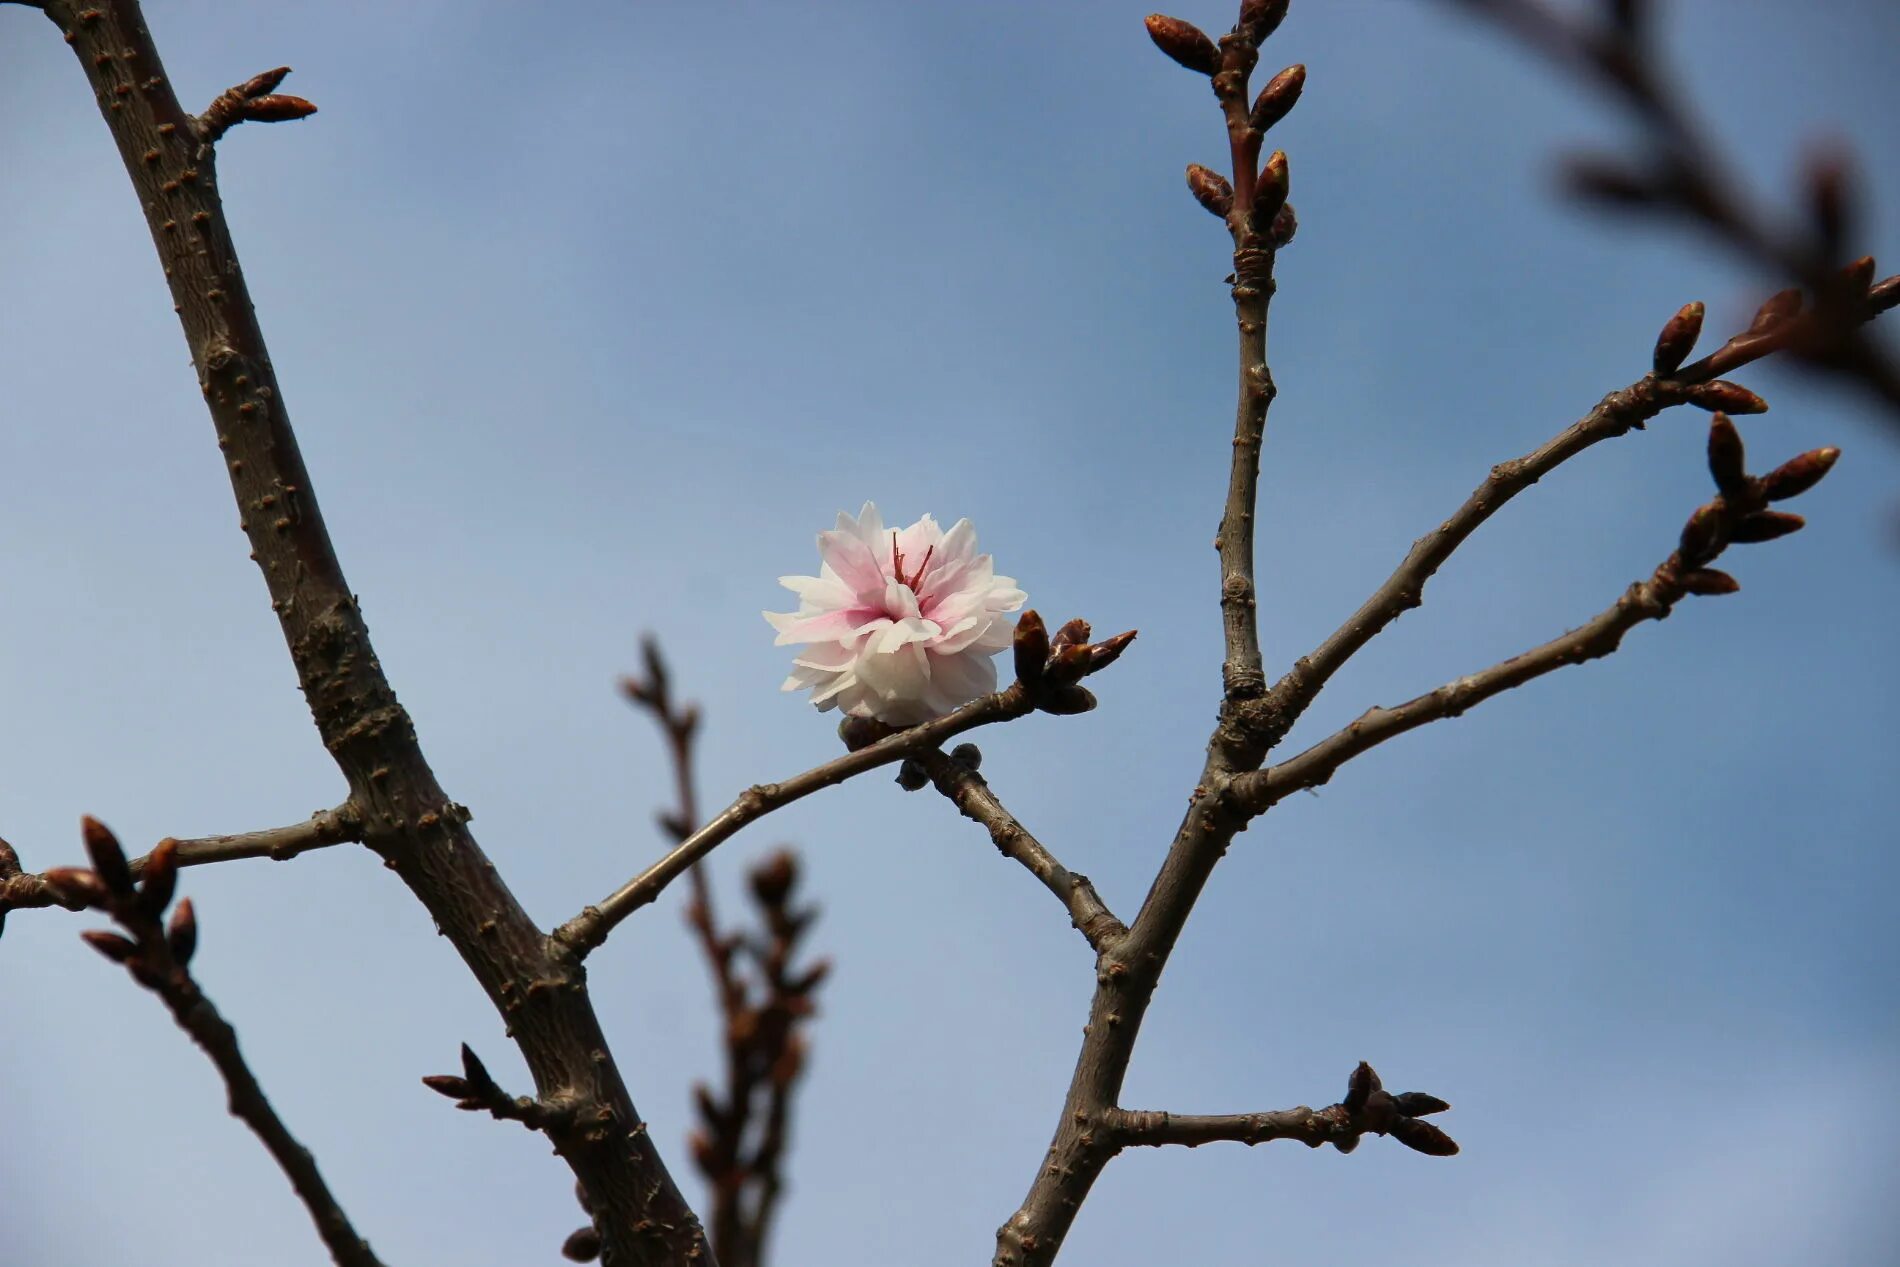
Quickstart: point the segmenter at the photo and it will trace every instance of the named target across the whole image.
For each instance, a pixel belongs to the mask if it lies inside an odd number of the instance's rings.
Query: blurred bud
[[[1023,611],[1018,619],[1013,639],[1014,667],[1019,680],[1032,685],[1040,682],[1050,650],[1050,639],[1043,620],[1034,609]]]
[[[139,902],[142,909],[154,916],[161,914],[170,904],[174,894],[178,869],[177,849],[179,844],[174,838],[165,837],[152,849],[142,869],[142,881],[139,894]]]
[[[802,973],[790,979],[786,987],[789,992],[799,995],[810,995],[828,978],[832,969],[832,961],[828,958],[820,958]]]
[[[748,875],[748,883],[755,899],[763,906],[773,907],[783,904],[795,889],[799,876],[799,865],[796,855],[789,850],[779,849],[754,866]]]
[[[1573,196],[1611,207],[1633,208],[1649,205],[1657,200],[1658,192],[1654,181],[1638,174],[1617,160],[1599,155],[1578,155],[1566,162],[1562,175],[1563,184]]]
[[[1050,692],[1039,700],[1038,706],[1042,711],[1055,715],[1073,715],[1087,712],[1096,707],[1096,700],[1092,693],[1080,686],[1067,686]]]
[[[1748,479],[1745,469],[1745,448],[1739,433],[1726,414],[1717,412],[1712,419],[1707,446],[1707,459],[1710,472],[1718,489],[1725,497],[1738,498],[1747,491]]]
[[[1741,586],[1730,574],[1717,569],[1697,569],[1686,572],[1679,577],[1679,582],[1687,593],[1704,596],[1718,596],[1738,592]]]
[[[1730,533],[1730,541],[1735,544],[1752,544],[1770,541],[1800,530],[1805,524],[1805,519],[1800,515],[1776,511],[1763,511],[1748,516],[1741,520]]]
[[[807,1046],[801,1035],[794,1033],[787,1036],[785,1043],[777,1055],[769,1072],[770,1079],[775,1086],[781,1089],[788,1087],[797,1080],[803,1070],[807,1055]]]
[[[1289,5],[1289,0],[1242,0],[1236,29],[1248,42],[1258,45],[1273,34],[1285,18]]]
[[[1429,1094],[1420,1092],[1407,1092],[1392,1096],[1393,1106],[1401,1115],[1408,1117],[1417,1117],[1446,1111],[1451,1107],[1449,1103]]]
[[[1866,293],[1872,283],[1876,265],[1875,256],[1865,255],[1843,267],[1841,271],[1842,284],[1851,294],[1858,295]]]
[[[1704,504],[1693,513],[1682,530],[1679,541],[1678,552],[1684,561],[1693,566],[1706,562],[1720,553],[1722,514],[1713,504]]]
[[[133,882],[127,861],[117,839],[111,831],[95,819],[82,816],[82,837],[95,871],[109,892],[116,894],[128,894],[132,892]]]
[[[839,721],[838,735],[849,751],[858,751],[896,732],[895,728],[872,718],[849,716]]]
[[[965,742],[958,745],[951,750],[950,755],[951,759],[972,771],[979,770],[982,760],[982,753],[976,744]]]
[[[64,901],[94,908],[104,903],[108,893],[105,884],[95,872],[87,868],[71,867],[54,867],[44,872],[41,878]]]
[[[1405,1146],[1427,1155],[1438,1156],[1453,1156],[1459,1152],[1459,1146],[1447,1135],[1434,1125],[1413,1117],[1401,1117],[1390,1126],[1390,1134]]]
[[[1360,1061],[1350,1076],[1347,1093],[1341,1104],[1349,1113],[1356,1115],[1364,1111],[1373,1092],[1381,1089],[1380,1079],[1368,1062]]]
[[[1292,240],[1297,232],[1298,224],[1293,205],[1289,202],[1282,205],[1274,217],[1268,232],[1270,243],[1276,250],[1285,246]]]
[[[1690,389],[1687,398],[1689,403],[1710,411],[1721,411],[1737,415],[1749,415],[1768,412],[1768,405],[1759,395],[1738,384],[1724,380],[1715,380]]]
[[[1224,219],[1231,212],[1233,191],[1230,183],[1218,173],[1200,164],[1189,164],[1186,170],[1186,180],[1191,193],[1204,209],[1215,216]]]
[[[1698,301],[1683,306],[1666,323],[1659,335],[1654,349],[1653,366],[1656,373],[1665,376],[1672,373],[1683,364],[1700,336],[1705,314],[1705,305]]]
[[[135,942],[119,934],[105,930],[87,930],[80,933],[81,939],[113,962],[124,963],[137,953],[138,948]]]
[[[1044,686],[1049,687],[1064,687],[1074,684],[1089,672],[1093,656],[1092,648],[1084,643],[1069,643],[1056,648],[1051,654],[1044,676]]]
[[[299,97],[284,95],[266,95],[247,100],[238,112],[244,120],[258,122],[271,122],[290,121],[306,117],[317,112],[317,107],[312,103]]]
[[[592,1226],[587,1226],[578,1229],[568,1236],[561,1247],[561,1254],[571,1261],[585,1263],[594,1261],[599,1257],[602,1247],[602,1240],[598,1231]]]
[[[1853,202],[1853,182],[1848,156],[1841,149],[1830,147],[1810,156],[1807,177],[1810,219],[1823,259],[1838,259],[1842,244],[1848,236]]]
[[[704,1082],[694,1083],[693,1092],[694,1101],[703,1121],[710,1125],[719,1123],[724,1116],[714,1097],[710,1087]]]
[[[1196,26],[1183,20],[1153,13],[1145,19],[1145,26],[1152,40],[1161,51],[1183,67],[1211,76],[1220,69],[1220,51],[1212,40]]]
[[[1799,288],[1789,288],[1777,292],[1762,302],[1749,326],[1749,333],[1762,333],[1798,315],[1804,302]]]
[[[1831,469],[1841,454],[1837,447],[1829,446],[1805,452],[1769,472],[1762,480],[1762,491],[1767,501],[1780,501],[1799,495],[1814,487]]]
[[[1880,281],[1869,288],[1868,297],[1875,312],[1883,312],[1900,303],[1900,273]]]
[[[1249,127],[1264,133],[1286,116],[1298,101],[1302,93],[1307,73],[1303,64],[1295,64],[1278,73],[1264,86],[1254,101],[1249,118]]]
[[[180,901],[173,912],[167,928],[167,943],[172,957],[181,967],[188,965],[195,952],[197,941],[197,929],[194,906],[188,897]]]
[[[1129,630],[1101,642],[1090,647],[1090,663],[1086,671],[1092,674],[1106,667],[1119,658],[1136,637],[1138,631]]]

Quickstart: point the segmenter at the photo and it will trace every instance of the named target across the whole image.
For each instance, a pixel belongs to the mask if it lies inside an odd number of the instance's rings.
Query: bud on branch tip
[[[1183,20],[1159,14],[1151,14],[1145,20],[1145,26],[1153,42],[1165,54],[1183,67],[1211,76],[1220,69],[1220,50],[1209,37],[1197,27]]]

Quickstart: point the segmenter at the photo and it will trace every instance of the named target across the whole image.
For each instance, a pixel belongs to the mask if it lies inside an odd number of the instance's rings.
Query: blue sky
[[[153,31],[188,102],[284,61],[322,113],[297,126],[239,128],[220,147],[224,196],[316,487],[387,667],[443,780],[531,913],[550,923],[607,892],[660,848],[649,814],[669,793],[658,741],[610,689],[651,628],[708,714],[703,786],[711,802],[833,754],[832,723],[775,690],[788,660],[761,620],[835,511],[875,498],[890,519],[967,517],[1044,615],[1143,631],[1086,718],[1037,718],[977,736],[998,795],[1125,917],[1137,906],[1190,788],[1219,687],[1213,534],[1229,445],[1232,340],[1224,234],[1184,193],[1180,168],[1225,149],[1207,90],[1148,46],[1138,6],[958,4],[231,5],[152,3]],[[1128,1105],[1216,1113],[1333,1101],[1354,1061],[1451,1100],[1452,1162],[1374,1140],[1349,1158],[1283,1144],[1125,1155],[1095,1189],[1064,1260],[1726,1266],[1881,1259],[1893,1243],[1899,867],[1891,818],[1900,445],[1854,394],[1767,367],[1744,376],[1774,407],[1742,427],[1760,466],[1826,442],[1847,450],[1799,537],[1732,556],[1743,590],[1634,631],[1621,651],[1384,746],[1254,827],[1228,856],[1169,968],[1129,1079]],[[1280,261],[1260,543],[1264,644],[1278,665],[1310,648],[1484,475],[1641,373],[1662,320],[1703,298],[1718,331],[1747,318],[1762,282],[1688,236],[1583,214],[1552,195],[1553,155],[1621,138],[1620,121],[1488,33],[1417,0],[1303,1],[1263,59],[1309,65],[1306,99],[1282,128],[1302,230]],[[36,867],[78,860],[77,816],[94,813],[132,841],[279,825],[340,800],[245,549],[144,225],[68,50],[36,14],[2,6],[0,30],[0,830]],[[1086,1011],[1090,958],[1052,901],[943,801],[872,777],[793,806],[715,855],[718,883],[781,840],[801,846],[826,913],[814,942],[837,958],[799,1123],[779,1261],[933,1265],[984,1261],[1046,1146]],[[505,1082],[526,1084],[494,1015],[408,894],[360,849],[192,871],[203,983],[362,1228],[390,1264],[547,1262],[577,1219],[564,1170],[534,1136],[455,1112],[417,1085],[468,1040]],[[18,914],[0,944],[0,1261],[30,1267],[126,1261],[325,1262],[286,1186],[159,1006],[78,943],[74,916]],[[1499,516],[1319,701],[1293,744],[1584,621],[1663,556],[1706,487],[1702,415],[1681,410],[1562,469]],[[1806,140],[1845,136],[1865,157],[1875,201],[1863,248],[1900,260],[1895,9],[1872,0],[1803,8],[1700,0],[1665,6],[1679,73],[1765,188],[1788,177]],[[591,962],[595,997],[656,1138],[682,1139],[691,1081],[716,1067],[709,992],[672,900],[627,925]]]

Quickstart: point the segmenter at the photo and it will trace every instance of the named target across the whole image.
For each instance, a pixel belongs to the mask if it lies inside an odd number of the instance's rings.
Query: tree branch
[[[557,928],[550,939],[557,951],[577,961],[604,942],[614,927],[636,911],[654,901],[669,884],[746,825],[783,806],[869,770],[901,760],[978,726],[1025,716],[1038,706],[1031,692],[1020,681],[1002,690],[979,698],[949,714],[893,734],[779,783],[756,784],[657,861],[598,904],[587,908]]]
[[[703,1232],[649,1138],[609,1050],[576,962],[555,950],[513,896],[467,827],[469,812],[445,795],[374,652],[360,608],[338,562],[297,444],[218,195],[215,145],[180,104],[135,0],[48,0],[43,7],[73,48],[128,172],[157,248],[238,503],[240,521],[267,587],[319,734],[344,776],[366,840],[417,896],[507,1023],[543,1099],[572,1098],[583,1106],[575,1126],[550,1129],[550,1139],[590,1194],[606,1250],[624,1267],[710,1263]]]
[[[115,837],[101,824],[87,817],[82,824],[93,870],[65,868],[57,876],[63,890],[85,908],[106,911],[130,936],[92,929],[80,935],[102,955],[125,966],[137,983],[161,997],[176,1021],[211,1059],[228,1089],[228,1109],[258,1136],[291,1183],[338,1267],[382,1267],[381,1262],[355,1228],[326,1184],[311,1153],[294,1138],[270,1104],[241,1053],[235,1031],[201,991],[187,969],[196,947],[196,919],[189,899],[179,903],[167,927],[160,921],[174,891],[179,858],[177,842],[164,841],[147,856],[142,887],[135,889],[131,870]]]
[[[963,815],[985,828],[1001,854],[1021,864],[1063,903],[1072,923],[1098,953],[1126,934],[1126,928],[1105,905],[1087,876],[1070,872],[1002,805],[978,770],[980,754],[973,745],[961,745],[949,755],[937,749],[920,752],[913,759],[922,767],[937,790],[954,804]]]
[[[1179,1145],[1193,1148],[1209,1142],[1231,1141],[1252,1145],[1279,1139],[1293,1139],[1315,1148],[1331,1142],[1341,1153],[1353,1152],[1364,1134],[1392,1135],[1410,1148],[1429,1155],[1450,1156],[1459,1152],[1456,1142],[1420,1117],[1449,1109],[1449,1103],[1422,1092],[1386,1093],[1370,1065],[1361,1062],[1350,1078],[1347,1096],[1343,1101],[1318,1111],[1305,1106],[1269,1112],[1225,1115],[1182,1115],[1159,1111],[1112,1110],[1106,1120],[1117,1147]]]

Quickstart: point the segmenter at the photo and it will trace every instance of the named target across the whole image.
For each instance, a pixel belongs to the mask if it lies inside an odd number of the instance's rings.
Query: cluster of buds
[[[1081,679],[1111,665],[1137,636],[1137,630],[1126,631],[1097,643],[1090,643],[1091,625],[1078,617],[1065,623],[1051,636],[1037,611],[1025,610],[1019,617],[1013,640],[1014,667],[1018,681],[1029,691],[1039,710],[1060,715],[1084,713],[1094,708],[1097,701],[1091,692],[1079,685]]]
[[[41,878],[66,906],[104,911],[125,931],[87,930],[79,935],[104,957],[125,966],[137,982],[169,997],[194,990],[186,970],[196,948],[197,934],[194,911],[189,899],[179,901],[168,922],[163,919],[175,893],[178,866],[176,841],[166,838],[146,857],[137,880],[116,837],[104,825],[89,817],[82,819],[82,836],[93,867],[58,867],[47,870]]]
[[[1346,1098],[1319,1115],[1333,1120],[1336,1129],[1330,1140],[1340,1153],[1351,1153],[1365,1133],[1389,1135],[1415,1151],[1434,1156],[1451,1156],[1459,1153],[1459,1146],[1444,1132],[1421,1118],[1450,1109],[1448,1103],[1424,1092],[1386,1093],[1378,1076],[1368,1063],[1361,1061],[1350,1076]],[[1327,1140],[1313,1139],[1309,1144],[1315,1148]]]
[[[301,119],[315,113],[318,108],[306,99],[274,92],[291,71],[290,67],[279,67],[260,74],[227,90],[212,101],[197,121],[200,134],[205,140],[215,140],[231,127],[241,122],[277,122]]]
[[[1718,491],[1716,497],[1696,510],[1684,526],[1676,551],[1657,574],[1689,594],[1716,595],[1736,592],[1740,585],[1728,573],[1707,566],[1730,545],[1761,543],[1791,534],[1805,525],[1800,515],[1768,509],[1769,503],[1796,497],[1814,487],[1838,460],[1840,449],[1829,446],[1802,453],[1759,478],[1746,473],[1743,440],[1726,414],[1718,412],[1712,420],[1708,445],[1708,465]]]
[[[1285,152],[1274,151],[1262,166],[1259,157],[1265,134],[1291,111],[1303,92],[1307,72],[1303,65],[1292,65],[1273,76],[1248,105],[1248,78],[1257,60],[1259,45],[1276,30],[1287,14],[1288,0],[1245,0],[1233,30],[1217,43],[1197,27],[1182,19],[1156,14],[1145,19],[1148,33],[1158,48],[1181,66],[1209,77],[1226,116],[1234,174],[1232,180],[1201,164],[1189,164],[1186,175],[1189,190],[1203,208],[1229,224],[1238,237],[1263,237],[1273,250],[1285,245],[1297,231],[1297,219],[1287,199],[1290,183]]]

